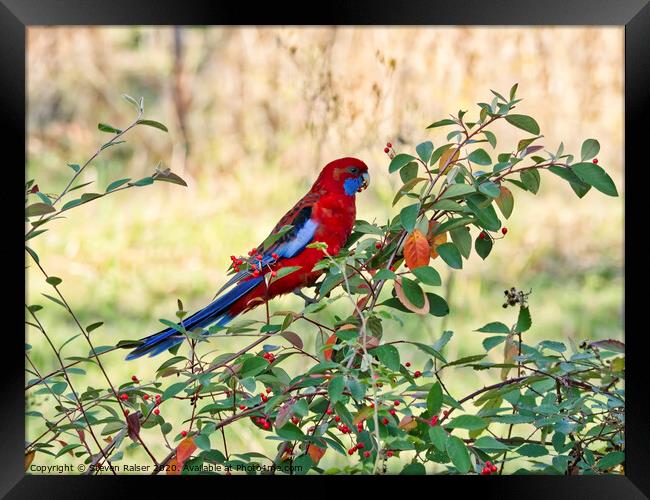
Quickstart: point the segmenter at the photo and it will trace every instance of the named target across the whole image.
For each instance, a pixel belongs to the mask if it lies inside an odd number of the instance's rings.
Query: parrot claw
[[[302,292],[300,288],[297,288],[293,290],[294,294],[302,298],[305,302],[305,306],[312,304],[317,302],[317,300],[306,295]]]

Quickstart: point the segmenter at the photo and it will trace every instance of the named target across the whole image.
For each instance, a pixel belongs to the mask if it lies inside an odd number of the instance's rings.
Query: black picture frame
[[[625,142],[626,176],[648,166],[643,162],[647,119],[650,113],[650,6],[646,0],[522,0],[482,1],[478,0],[389,2],[385,0],[331,1],[316,5],[284,3],[252,4],[162,0],[0,0],[0,59],[2,75],[0,89],[3,153],[16,153],[17,161],[4,161],[4,174],[20,175],[16,163],[25,162],[26,109],[26,30],[28,26],[81,25],[375,25],[611,25],[625,26]],[[642,321],[644,292],[636,293],[634,284],[641,284],[643,242],[637,244],[634,237],[646,230],[643,223],[644,205],[640,204],[642,183],[632,182],[625,185],[625,268],[633,271],[625,274],[625,337],[627,348],[626,459],[624,476],[504,476],[498,477],[456,476],[345,478],[343,484],[327,486],[330,494],[364,495],[374,488],[384,488],[390,483],[407,495],[444,495],[510,498],[648,498],[650,494],[650,400],[643,373],[643,338],[646,334]],[[199,481],[216,495],[222,495],[221,485],[207,484],[203,481],[233,481],[236,488],[244,486],[242,477],[219,478],[193,477],[192,490],[181,480],[127,476],[114,477],[44,476],[25,475],[23,463],[25,417],[23,387],[15,381],[23,378],[23,321],[11,316],[25,305],[17,303],[5,313],[17,328],[3,328],[5,384],[2,422],[0,426],[0,494],[9,498],[114,497],[133,494],[137,486],[145,486],[151,496],[160,488],[181,487],[187,495],[199,495],[194,489]],[[312,481],[340,483],[340,478],[246,476],[246,493],[313,494],[318,486]],[[6,268],[20,269],[18,262],[25,262],[22,244],[4,244]],[[23,300],[12,288],[19,286],[25,296],[24,274],[5,284],[4,290],[12,289],[5,301]],[[20,189],[8,189],[3,205],[18,212]],[[22,221],[21,216],[12,214],[7,220]],[[15,235],[17,242],[23,238],[23,232]],[[354,485],[354,478],[363,484]]]

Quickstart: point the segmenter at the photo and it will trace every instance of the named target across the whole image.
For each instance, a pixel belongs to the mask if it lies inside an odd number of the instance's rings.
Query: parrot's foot
[[[294,294],[302,298],[305,302],[305,307],[318,301],[308,296],[304,294],[300,288],[297,288],[293,290]]]

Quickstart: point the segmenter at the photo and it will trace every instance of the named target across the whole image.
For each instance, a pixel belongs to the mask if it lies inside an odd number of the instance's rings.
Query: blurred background
[[[385,325],[385,338],[434,342],[446,328],[456,333],[444,354],[449,359],[482,352],[483,335],[473,331],[489,321],[514,322],[517,311],[501,309],[503,290],[512,286],[533,291],[530,300],[534,326],[525,338],[531,344],[547,338],[580,344],[585,339],[622,338],[623,274],[623,28],[210,28],[161,28],[28,28],[28,179],[35,179],[42,192],[60,193],[73,173],[65,163],[83,163],[109,136],[97,130],[98,121],[122,128],[132,121],[134,108],[120,95],[144,96],[145,117],[166,123],[169,133],[138,126],[122,145],[107,150],[82,174],[88,190],[102,192],[113,179],[149,176],[159,161],[185,179],[189,187],[160,183],[119,193],[74,210],[31,242],[47,272],[63,279],[61,290],[83,323],[105,322],[92,336],[96,345],[113,345],[121,339],[141,337],[162,328],[157,318],[173,318],[178,297],[192,311],[205,305],[224,281],[230,254],[241,254],[261,242],[284,212],[308,190],[323,164],[339,156],[357,156],[370,165],[371,187],[358,197],[358,217],[382,222],[400,210],[390,205],[400,177],[388,175],[384,144],[390,140],[397,151],[411,152],[418,142],[431,139],[436,147],[446,142],[444,129],[424,130],[427,125],[461,109],[476,117],[476,102],[491,100],[490,88],[505,94],[518,81],[519,113],[535,116],[545,137],[539,142],[554,152],[562,140],[566,151],[578,154],[584,138],[600,140],[599,162],[616,182],[621,198],[609,198],[593,189],[580,201],[565,182],[544,172],[538,197],[515,189],[515,211],[506,224],[509,230],[484,263],[474,252],[462,271],[451,271],[438,259],[434,264],[444,277],[440,294],[447,298],[452,312],[447,318],[409,316],[405,327]],[[37,269],[27,268],[28,303],[46,306],[39,316],[58,347],[78,332],[64,310],[41,296],[50,289]],[[103,356],[115,385],[128,381],[132,374],[149,381],[165,356],[124,363],[125,350]],[[230,452],[258,451],[273,456],[275,445],[246,421],[227,428]],[[498,381],[497,370],[448,372],[445,382],[457,399],[483,385]],[[43,374],[55,370],[58,363],[39,332],[27,330],[32,359]],[[498,152],[510,151],[525,133],[509,125],[497,124]],[[188,408],[173,401],[164,405],[163,416],[180,432]],[[71,375],[79,387],[106,385],[97,368],[88,364],[85,375]],[[157,456],[167,454],[158,430],[146,431],[145,440]],[[27,406],[51,416],[53,400],[30,396]],[[65,347],[64,357],[88,354],[86,341],[77,338]],[[27,418],[27,441],[45,430],[43,419]],[[299,308],[302,302],[292,296],[274,301],[272,310]],[[234,339],[210,347],[216,354],[233,351],[246,340]],[[344,466],[349,460],[331,451],[321,461],[323,467]],[[140,449],[126,449],[123,463],[149,463]],[[297,329],[309,351],[314,349],[315,331],[301,324]],[[308,362],[291,357],[285,368],[292,376],[307,368]],[[415,369],[425,362],[421,352],[405,349]],[[38,452],[33,464],[53,463],[52,458]],[[503,350],[496,347],[487,358],[499,362]],[[397,459],[388,471],[400,471]],[[222,449],[214,434],[212,447]],[[262,310],[249,314],[262,319]]]

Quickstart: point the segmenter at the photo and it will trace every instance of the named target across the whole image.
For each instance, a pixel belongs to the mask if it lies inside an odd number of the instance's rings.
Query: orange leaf
[[[308,453],[310,456],[314,464],[317,464],[324,455],[326,451],[326,449],[321,448],[312,444],[310,444],[307,449]]]
[[[513,338],[512,334],[508,335],[504,344],[504,357],[503,364],[510,364],[514,363],[514,358],[518,353],[518,345]],[[511,368],[507,367],[503,367],[501,371],[501,379],[506,380],[509,372]]]
[[[330,348],[326,349],[324,349],[323,353],[326,360],[329,361],[331,360],[333,354],[333,350]],[[333,345],[336,343],[337,339],[336,335],[332,334],[327,340],[325,343],[327,345]]]
[[[449,159],[449,163],[442,172],[443,174],[448,173],[453,166],[455,162],[459,159],[459,153],[460,153],[459,149],[453,148],[448,148],[441,156],[439,162],[439,168],[442,169]]]
[[[167,470],[167,475],[180,475],[181,473],[181,467],[178,466],[176,458],[172,458],[168,463],[166,468]]]
[[[407,238],[404,245],[404,255],[406,264],[409,269],[412,270],[419,267],[428,265],[430,258],[430,250],[429,243],[423,233],[416,228]]]
[[[33,450],[31,451],[25,455],[25,470],[26,472],[29,468],[29,467],[33,461],[35,456],[35,450]]]
[[[429,312],[430,306],[428,298],[426,294],[424,296],[424,303],[422,307],[418,307],[411,303],[406,296],[403,290],[401,282],[401,278],[398,277],[394,282],[394,286],[397,297],[404,306],[411,311],[418,314],[426,314]]]
[[[194,441],[193,437],[187,437],[180,442],[176,449],[176,455],[175,459],[177,467],[177,471],[176,474],[180,474],[181,471],[185,462],[197,448],[197,446]]]
[[[436,221],[432,219],[429,223],[429,227],[427,237],[431,249],[430,256],[434,259],[438,257],[437,247],[447,242],[447,233],[445,232],[441,234],[435,234],[440,224]]]

